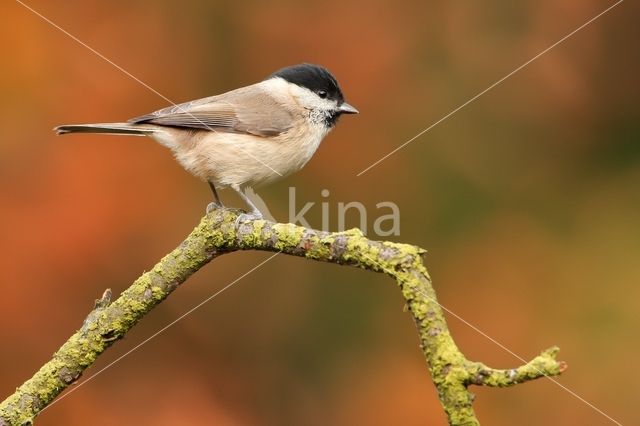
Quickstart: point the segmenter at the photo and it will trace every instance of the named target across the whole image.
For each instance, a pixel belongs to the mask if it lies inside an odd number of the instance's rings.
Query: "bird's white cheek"
[[[309,120],[312,126],[321,125],[320,127],[324,127],[326,128],[327,127],[321,124],[323,124],[325,120],[326,114],[325,112],[319,109],[314,109],[309,112]]]

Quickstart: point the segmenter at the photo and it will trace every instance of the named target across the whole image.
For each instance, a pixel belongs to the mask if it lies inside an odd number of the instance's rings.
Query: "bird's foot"
[[[216,202],[212,202],[208,204],[206,208],[206,214],[208,214],[214,210],[223,208],[225,207],[221,204]]]
[[[241,213],[237,218],[235,222],[236,226],[243,222],[257,220],[262,220],[263,218],[263,214],[258,211],[253,211],[249,213]]]

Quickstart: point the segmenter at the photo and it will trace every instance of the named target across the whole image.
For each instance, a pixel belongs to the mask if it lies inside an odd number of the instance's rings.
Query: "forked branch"
[[[334,233],[321,232],[290,224],[281,224],[260,220],[236,223],[239,211],[217,210],[208,214],[184,241],[149,271],[141,276],[112,303],[110,291],[105,292],[83,324],[40,370],[0,404],[0,426],[30,424],[39,413],[70,385],[75,383],[96,358],[117,340],[122,338],[143,316],[161,302],[189,277],[214,258],[229,252],[241,250],[260,250],[285,253],[310,259],[352,266],[388,275],[395,279],[417,326],[421,347],[450,425],[470,425],[479,424],[472,406],[473,396],[467,388],[471,385],[480,385],[506,387],[541,377],[558,375],[566,368],[565,364],[556,360],[557,348],[548,349],[525,365],[509,370],[495,370],[480,363],[467,360],[453,341],[422,258],[425,251],[417,246],[389,242],[371,241],[358,230]]]

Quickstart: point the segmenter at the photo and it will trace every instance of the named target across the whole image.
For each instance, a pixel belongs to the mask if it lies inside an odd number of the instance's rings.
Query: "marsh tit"
[[[244,218],[262,218],[262,213],[246,194],[246,190],[257,184],[268,182],[300,170],[310,159],[323,139],[335,125],[341,115],[359,113],[356,109],[346,102],[336,79],[326,68],[317,65],[301,64],[287,67],[277,71],[261,82],[225,93],[172,106],[120,123],[106,123],[62,125],[53,129],[59,134],[74,133],[92,133],[141,136],[149,136],[172,151],[178,162],[188,171],[209,184],[214,196],[214,202],[208,205],[207,212],[222,205],[215,188],[231,187],[252,209]]]

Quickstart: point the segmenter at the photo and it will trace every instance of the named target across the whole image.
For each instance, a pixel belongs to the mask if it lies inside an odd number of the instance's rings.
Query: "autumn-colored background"
[[[339,78],[347,98],[362,114],[343,118],[304,170],[259,191],[278,220],[287,220],[287,187],[296,186],[299,203],[329,201],[334,229],[339,201],[361,201],[369,208],[369,232],[380,201],[394,201],[401,208],[401,235],[393,239],[428,248],[427,263],[442,304],[526,359],[556,343],[570,368],[558,381],[624,424],[637,424],[640,275],[640,143],[637,3],[625,2],[359,178],[357,173],[612,4],[604,1],[571,0],[458,2],[436,1],[305,2],[117,1],[30,2],[31,6],[176,103],[256,82],[282,66],[305,61],[324,64]],[[147,139],[82,135],[57,138],[50,129],[68,122],[120,121],[164,106],[168,103],[16,2],[6,1],[1,7],[0,125],[0,400],[33,374],[79,325],[105,287],[118,293],[180,242],[198,221],[210,199],[209,188],[180,169],[165,149]],[[37,420],[38,425],[189,424],[252,425],[446,424],[420,350],[414,326],[394,282],[378,274],[279,256],[46,411]],[[474,388],[478,416],[487,425],[612,424],[606,418],[547,379],[507,389]],[[86,378],[266,258],[266,253],[234,253],[207,265],[98,360]],[[469,358],[507,369],[521,362],[453,317],[448,317],[455,340]],[[318,203],[307,217],[313,226],[322,226]],[[231,205],[242,205],[227,190],[221,196]]]

